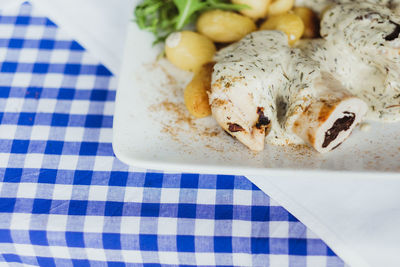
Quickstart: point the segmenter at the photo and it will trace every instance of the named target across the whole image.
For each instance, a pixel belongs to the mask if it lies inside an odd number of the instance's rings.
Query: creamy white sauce
[[[323,11],[324,11],[324,9],[334,4],[352,3],[359,2],[364,2],[368,1],[375,4],[386,6],[393,10],[397,10],[400,4],[400,0],[295,0],[295,6],[305,6],[310,8],[319,13]]]
[[[364,132],[369,132],[371,129],[371,125],[368,123],[362,123],[360,126],[360,130]]]
[[[399,37],[390,42],[384,39],[396,29],[396,23],[400,25],[400,18],[384,6],[375,5],[365,2],[338,5],[328,10],[321,23],[321,35],[325,39],[301,42],[298,47],[310,57],[319,62],[322,70],[332,73],[346,88],[350,92],[365,101],[369,106],[369,111],[366,117],[367,119],[383,121],[400,121],[400,85],[398,81],[400,77],[400,53]]]
[[[340,0],[341,3],[350,2],[349,4],[341,4],[329,9],[325,15],[321,24],[321,34],[324,39],[318,39],[302,41],[294,48],[288,48],[287,37],[280,32],[267,31],[258,33],[250,38],[243,39],[240,44],[234,44],[220,51],[216,57],[217,64],[214,69],[213,80],[223,77],[242,77],[246,79],[231,79],[231,87],[247,87],[256,105],[262,105],[269,104],[265,115],[270,118],[279,118],[271,120],[272,126],[271,131],[266,140],[273,144],[304,143],[301,139],[287,130],[287,125],[294,121],[299,106],[303,107],[318,94],[314,84],[316,80],[326,72],[331,74],[346,89],[352,94],[364,100],[369,106],[368,119],[383,121],[387,122],[400,120],[400,40],[386,41],[385,37],[391,34],[396,28],[396,23],[400,23],[400,18],[386,7],[361,1]],[[321,10],[327,5],[338,1],[302,0],[302,4]],[[278,103],[290,103],[283,115],[278,113],[281,108]],[[382,0],[375,0],[386,5],[388,1]],[[392,7],[395,1],[389,1]]]
[[[291,78],[284,72],[290,64],[291,57],[286,35],[278,31],[264,31],[256,34],[247,36],[240,43],[236,43],[222,50],[216,55],[215,60],[219,63],[214,66],[213,82],[221,78],[229,80],[229,91],[241,93],[245,87],[249,96],[250,95],[255,106],[264,107],[264,115],[269,118],[278,118],[279,101],[287,102],[289,97],[288,93],[291,82]],[[267,140],[274,144],[303,143],[301,139],[293,134],[286,132],[282,124],[284,121],[282,117],[282,121],[275,119],[271,119],[271,131],[267,136]],[[220,99],[225,100],[236,96],[228,93],[217,97]],[[244,108],[239,108],[243,113],[252,111]],[[268,106],[264,106],[266,102]],[[280,93],[288,92],[284,94]]]

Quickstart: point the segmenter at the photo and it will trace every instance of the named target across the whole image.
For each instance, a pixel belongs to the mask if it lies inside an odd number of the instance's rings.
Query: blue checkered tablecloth
[[[112,149],[112,124],[116,84],[113,74],[67,34],[26,2],[17,9],[5,9],[0,16],[0,178],[0,261],[9,265],[72,266],[204,265],[337,267],[345,265],[324,243],[300,222],[242,176],[183,174],[168,174],[156,171],[132,169],[115,158]]]

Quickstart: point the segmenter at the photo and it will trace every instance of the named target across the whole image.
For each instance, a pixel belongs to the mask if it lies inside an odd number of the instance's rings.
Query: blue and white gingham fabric
[[[161,172],[133,170],[116,159],[112,150],[112,124],[115,94],[115,77],[81,46],[49,20],[33,10],[30,4],[25,3],[19,9],[2,11],[0,22],[0,177],[0,257],[1,263],[8,262],[10,266],[27,265],[54,266],[130,266],[153,265],[200,265],[340,267],[345,265],[326,245],[300,222],[243,177],[233,176],[186,174],[165,174]]]

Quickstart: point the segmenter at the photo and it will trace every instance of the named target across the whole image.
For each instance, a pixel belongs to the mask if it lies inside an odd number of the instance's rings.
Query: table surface
[[[16,9],[5,9],[0,15],[0,177],[0,261],[14,265],[67,266],[117,266],[150,264],[173,265],[298,266],[344,266],[343,262],[316,236],[300,222],[246,179],[240,176],[185,174],[167,174],[160,171],[132,169],[115,158],[112,148],[112,126],[116,81],[113,74],[69,35],[26,2]]]

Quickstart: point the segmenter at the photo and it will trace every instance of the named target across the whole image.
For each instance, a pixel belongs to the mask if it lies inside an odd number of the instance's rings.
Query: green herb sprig
[[[244,8],[249,8],[245,5],[233,4],[224,0],[145,0],[136,7],[134,13],[136,22],[139,28],[153,33],[155,36],[155,40],[153,44],[164,42],[168,35],[173,32],[181,30],[188,24],[195,21],[198,15],[205,11],[215,9],[230,10],[237,11]]]

